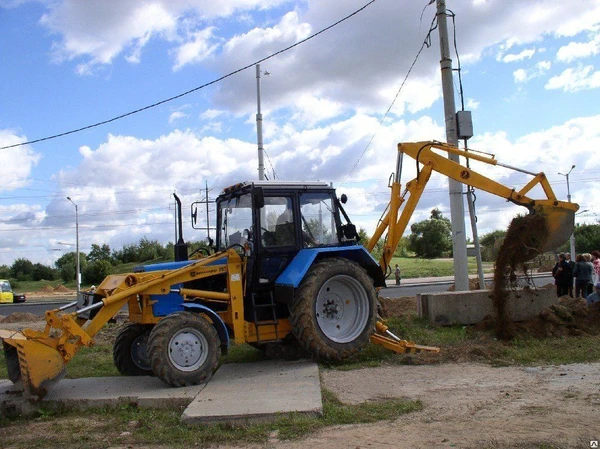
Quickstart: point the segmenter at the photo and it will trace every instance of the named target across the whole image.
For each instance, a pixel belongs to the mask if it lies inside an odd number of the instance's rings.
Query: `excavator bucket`
[[[3,341],[4,353],[8,370],[9,379],[17,386],[21,386],[25,397],[42,399],[53,385],[64,377],[66,373],[64,360],[57,350],[38,341],[28,338],[20,332],[8,331],[0,331],[0,337]]]
[[[543,213],[546,217],[548,228],[548,237],[541,245],[539,249],[542,253],[555,250],[568,240],[574,229],[574,221],[575,213],[578,207],[575,203],[566,203],[573,204],[573,207],[565,207],[549,205],[536,205],[536,213]]]

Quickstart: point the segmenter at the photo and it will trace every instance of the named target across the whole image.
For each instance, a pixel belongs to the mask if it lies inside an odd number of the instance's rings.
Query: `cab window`
[[[300,195],[300,201],[301,217],[304,246],[307,247],[321,245],[337,244],[338,242],[334,217],[333,199],[329,193],[318,193],[308,192]]]

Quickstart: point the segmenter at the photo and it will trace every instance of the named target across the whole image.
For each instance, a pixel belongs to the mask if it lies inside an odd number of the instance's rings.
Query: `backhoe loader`
[[[216,200],[217,234],[213,253],[189,260],[181,236],[181,207],[179,203],[179,234],[175,262],[144,266],[132,273],[108,276],[93,293],[84,293],[74,302],[46,313],[45,330],[0,331],[10,380],[23,386],[24,395],[32,400],[44,397],[51,385],[65,375],[65,366],[81,348],[93,346],[95,334],[125,305],[128,310],[128,324],[121,330],[114,343],[113,354],[116,367],[124,375],[152,375],[173,386],[193,385],[207,381],[216,369],[221,354],[226,354],[231,343],[247,343],[264,350],[298,346],[312,357],[323,360],[346,360],[361,351],[370,341],[400,353],[440,350],[404,340],[391,333],[377,314],[377,293],[384,286],[389,262],[430,177],[434,171],[527,208],[530,213],[543,214],[550,229],[549,238],[540,245],[539,252],[554,249],[566,240],[572,231],[577,204],[559,201],[543,173],[536,174],[501,164],[491,155],[461,149],[439,142],[399,143],[396,173],[390,177],[391,198],[372,238],[364,246],[343,207],[347,199],[344,194],[338,199],[334,189],[324,182],[247,182],[226,187]],[[503,166],[532,176],[532,180],[519,190],[505,186],[445,157],[443,152],[456,154],[464,159]],[[418,172],[416,178],[408,182],[402,193],[400,183],[403,154],[416,160]],[[385,233],[385,246],[379,264],[369,253]],[[527,195],[538,185],[546,197],[537,200]]]

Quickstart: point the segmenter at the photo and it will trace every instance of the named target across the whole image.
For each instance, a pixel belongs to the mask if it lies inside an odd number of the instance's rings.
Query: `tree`
[[[32,278],[34,281],[47,280],[55,280],[58,276],[58,271],[48,266],[44,265],[40,263],[36,263],[33,267]]]
[[[506,235],[506,230],[496,230],[484,235],[484,236],[480,238],[482,260],[490,262],[496,260],[498,253],[500,247]]]
[[[14,261],[11,267],[10,271],[11,277],[21,281],[33,280],[33,276],[34,266],[32,262],[27,259],[23,258],[19,258]]]
[[[440,257],[451,254],[452,244],[451,236],[452,234],[450,219],[444,217],[440,211],[436,208],[431,211],[431,218],[420,222],[414,223],[411,227],[411,234],[409,237],[409,250],[413,251],[418,257],[431,258]]]
[[[60,272],[62,280],[65,282],[69,282],[75,280],[76,274],[76,252],[69,252],[60,257],[55,263],[55,265]],[[87,265],[86,257],[85,253],[80,253],[80,269],[82,273],[85,269]]]
[[[106,260],[98,260],[89,264],[88,264],[84,271],[82,277],[84,283],[89,284],[98,284],[102,282],[112,271],[112,266],[110,262]]]
[[[91,250],[86,257],[87,262],[94,262],[100,260],[104,260],[108,261],[112,264],[112,259],[110,247],[107,243],[100,246],[96,244],[92,244]]]
[[[574,230],[575,243],[577,251],[577,253],[589,253],[595,250],[600,250],[600,224],[587,224],[577,225]]]

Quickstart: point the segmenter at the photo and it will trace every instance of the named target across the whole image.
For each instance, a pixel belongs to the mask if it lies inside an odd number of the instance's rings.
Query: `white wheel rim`
[[[208,355],[208,341],[202,332],[192,328],[185,328],[180,330],[171,337],[168,346],[170,362],[180,371],[189,372],[197,370],[207,359]]]

